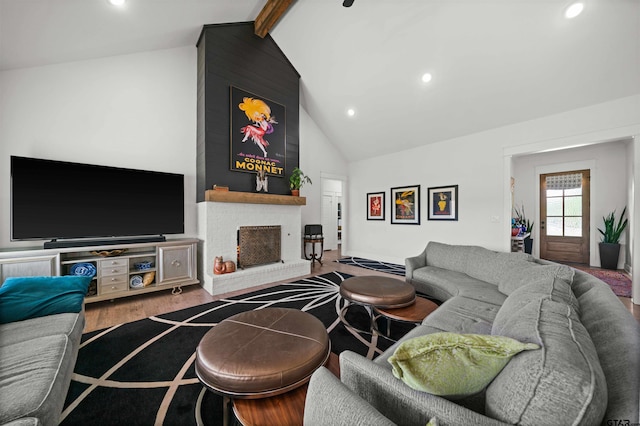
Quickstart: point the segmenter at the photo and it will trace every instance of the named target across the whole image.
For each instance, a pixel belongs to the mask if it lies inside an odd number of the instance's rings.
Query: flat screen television
[[[122,237],[159,236],[184,233],[184,175],[153,171],[121,168],[23,157],[11,156],[11,240],[99,239],[106,237]],[[108,245],[108,240],[99,242]]]

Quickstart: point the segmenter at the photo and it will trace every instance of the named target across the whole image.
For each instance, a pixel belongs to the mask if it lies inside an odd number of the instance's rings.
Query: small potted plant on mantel
[[[290,183],[291,195],[295,196],[299,196],[299,191],[302,186],[306,183],[312,184],[311,179],[303,173],[301,169],[296,166],[293,170],[291,175],[289,179]]]
[[[599,228],[597,229],[602,235],[602,239],[599,244],[599,248],[601,267],[605,269],[617,269],[620,247],[619,241],[622,233],[628,224],[628,219],[623,219],[626,212],[626,208],[625,206],[619,219],[616,224],[615,210],[605,217],[603,219],[605,227],[604,231]]]

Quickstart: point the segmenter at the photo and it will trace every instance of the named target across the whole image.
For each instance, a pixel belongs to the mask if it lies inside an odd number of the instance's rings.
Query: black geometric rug
[[[339,319],[338,313],[345,304],[339,293],[340,282],[352,275],[334,272],[288,283],[239,296],[84,334],[73,377],[62,416],[62,425],[201,425],[210,426],[222,424],[222,397],[207,391],[199,382],[194,371],[195,350],[203,335],[222,320],[240,312],[273,306],[295,308],[308,312],[319,318],[326,327],[335,353],[350,350],[373,359],[414,326],[408,324],[393,323],[391,338],[358,333],[344,326]],[[360,328],[366,328],[369,316],[361,307],[355,306],[348,311],[347,321]]]
[[[401,265],[356,257],[346,257],[335,261],[343,264],[347,264],[360,267],[362,268],[384,272],[401,276],[405,277],[405,266]]]

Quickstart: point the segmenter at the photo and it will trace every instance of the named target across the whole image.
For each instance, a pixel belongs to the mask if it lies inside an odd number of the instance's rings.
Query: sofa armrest
[[[343,351],[340,356],[341,381],[350,389],[375,408],[384,416],[393,422],[405,425],[425,425],[434,417],[440,426],[467,424],[493,426],[506,424],[473,411],[441,397],[412,389],[403,382],[393,376],[391,370],[379,365],[368,359],[350,351]]]
[[[419,255],[411,257],[405,259],[405,277],[407,282],[410,282],[413,277],[413,271],[417,269],[422,267],[427,266],[426,255],[426,247]]]
[[[395,425],[372,407],[368,403],[351,391],[325,367],[320,367],[311,377],[306,397],[303,424],[309,426],[321,425],[344,426],[358,425],[389,426]]]

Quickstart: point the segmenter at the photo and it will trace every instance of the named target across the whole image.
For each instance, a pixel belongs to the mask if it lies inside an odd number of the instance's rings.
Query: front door
[[[590,255],[589,250],[589,230],[590,218],[589,214],[590,198],[590,170],[579,170],[576,171],[546,174],[540,175],[540,231],[541,235],[540,244],[540,257],[551,261],[589,264]]]

